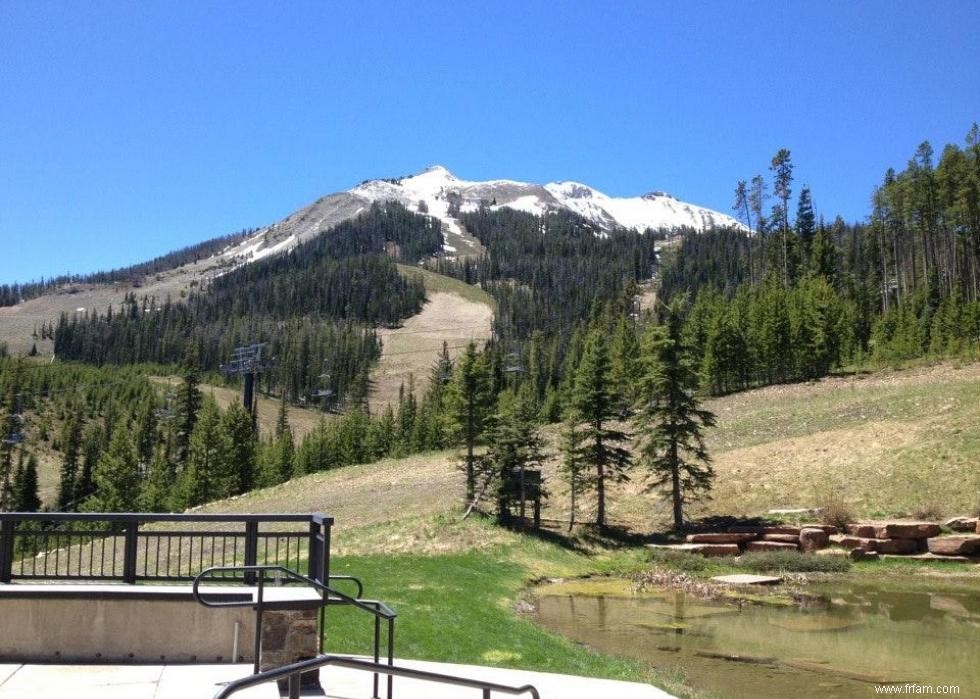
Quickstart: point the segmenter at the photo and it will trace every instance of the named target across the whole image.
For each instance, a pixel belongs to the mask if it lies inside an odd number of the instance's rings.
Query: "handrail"
[[[130,584],[150,580],[179,581],[191,580],[199,568],[239,561],[247,565],[274,563],[298,569],[304,546],[309,569],[304,572],[324,583],[329,574],[331,517],[321,513],[271,513],[257,514],[116,512],[100,513],[0,512],[0,585],[22,579],[119,581]],[[255,584],[247,574],[245,584]]]
[[[102,521],[123,522],[127,521],[150,522],[173,522],[177,521],[198,522],[308,522],[333,524],[333,518],[321,513],[273,513],[251,514],[187,513],[144,513],[122,512],[83,513],[69,512],[2,512],[0,519],[15,521]]]
[[[359,599],[363,592],[363,585],[359,579],[353,576],[339,575],[331,576],[327,579],[352,580],[357,584],[358,598],[352,597],[316,580],[279,565],[254,565],[249,566],[219,566],[206,569],[195,578],[192,587],[192,596],[202,606],[214,608],[254,606],[256,613],[254,645],[253,674],[260,674],[260,660],[262,640],[262,621],[264,610],[264,587],[267,573],[276,573],[275,581],[280,582],[283,576],[312,586],[322,593],[321,610],[333,600],[337,600],[368,612],[375,616],[374,629],[373,656],[375,664],[380,665],[380,623],[383,618],[387,623],[387,655],[388,667],[394,664],[394,623],[397,613],[382,601]],[[251,600],[245,601],[209,602],[202,598],[199,588],[203,579],[217,573],[239,571],[254,577],[257,583],[257,596],[254,604]],[[374,697],[378,697],[379,678],[376,671],[373,683]],[[388,699],[393,695],[392,676],[388,675],[387,687]]]
[[[343,574],[329,574],[328,581],[338,580],[351,581],[355,583],[358,591],[355,597],[359,599],[363,598],[364,594],[364,587],[362,581],[355,576]]]
[[[303,673],[329,666],[343,667],[388,675],[389,679],[396,676],[482,690],[483,699],[489,699],[491,692],[497,692],[516,696],[529,693],[532,699],[540,699],[540,694],[533,685],[511,686],[410,668],[387,665],[341,656],[321,655],[321,656],[263,672],[228,683],[215,695],[213,699],[225,699],[242,690],[265,683],[285,679],[289,680],[289,698],[295,699],[299,698],[300,678]]]
[[[318,589],[383,619],[390,620],[397,617],[397,613],[381,601],[371,601],[370,604],[332,588],[318,581],[279,565],[255,565],[253,566],[217,566],[206,569],[197,575],[192,584],[192,593],[196,601],[206,607],[231,607],[254,606],[254,602],[246,601],[207,602],[200,596],[199,587],[201,580],[213,573],[232,572],[255,573],[277,572],[287,577],[312,586]],[[363,586],[358,579],[351,576],[336,576],[331,575],[330,579],[345,579],[349,577],[358,583],[359,591],[363,594]],[[263,575],[256,579],[262,581],[266,580]]]

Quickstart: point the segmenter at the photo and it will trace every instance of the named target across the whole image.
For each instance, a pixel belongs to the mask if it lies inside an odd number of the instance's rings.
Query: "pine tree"
[[[471,504],[475,500],[478,467],[475,448],[483,433],[490,408],[491,396],[489,390],[489,370],[484,356],[477,351],[476,344],[471,341],[457,361],[453,379],[449,393],[449,409],[457,437],[464,444],[466,451],[463,463],[466,480],[466,504]]]
[[[167,511],[171,502],[175,485],[173,481],[173,466],[168,462],[164,446],[159,446],[154,451],[153,457],[150,461],[146,476],[142,484],[139,500],[140,511],[157,512]]]
[[[65,426],[62,441],[63,460],[60,472],[60,480],[56,506],[58,511],[67,511],[74,508],[81,499],[77,494],[79,470],[79,460],[81,445],[81,425],[78,417],[72,414]]]
[[[788,243],[789,229],[788,204],[791,194],[791,188],[793,167],[789,150],[784,148],[779,150],[772,159],[770,168],[774,174],[773,192],[782,203],[778,211],[782,226],[783,274],[784,284],[788,286],[790,282],[789,269]]]
[[[634,421],[637,431],[641,436],[640,452],[647,468],[653,473],[652,487],[667,486],[670,493],[675,528],[683,527],[685,503],[710,490],[714,476],[703,438],[703,429],[714,425],[714,414],[701,408],[695,394],[698,384],[698,376],[688,357],[683,344],[683,309],[680,302],[675,301],[664,308],[664,323],[651,329],[646,349],[648,370],[643,382],[644,402]]]
[[[136,452],[127,421],[120,421],[112,431],[112,437],[108,448],[100,457],[93,474],[95,493],[84,504],[85,509],[106,512],[129,512],[134,510],[138,500],[140,489],[140,480]]]
[[[507,391],[500,396],[497,413],[491,418],[492,425],[488,434],[489,448],[485,461],[486,467],[496,480],[498,509],[498,522],[506,524],[511,522],[513,515],[512,509],[516,502],[521,508],[520,517],[524,516],[523,508],[525,500],[522,485],[526,469],[541,465],[544,460],[544,445],[537,426],[538,417],[529,390],[518,393]]]
[[[219,408],[213,398],[207,398],[203,402],[190,439],[187,462],[181,475],[180,491],[183,507],[191,507],[229,495],[231,482],[229,463],[229,446],[227,436],[221,428],[221,416]]]
[[[623,316],[619,316],[613,331],[610,350],[611,360],[611,380],[618,398],[620,417],[628,416],[638,395],[638,380],[640,376],[639,358],[640,348],[636,334],[635,323]]]
[[[618,403],[611,380],[611,367],[608,347],[603,330],[598,326],[589,334],[581,360],[576,372],[571,403],[579,421],[583,423],[582,440],[579,456],[583,464],[594,470],[594,478],[589,480],[596,490],[597,502],[596,525],[603,530],[606,525],[606,489],[607,481],[619,482],[628,480],[627,472],[633,464],[629,452],[621,446],[628,440],[628,435],[610,424],[619,417]]]
[[[253,489],[256,483],[257,437],[252,414],[239,404],[235,402],[225,413],[222,419],[221,429],[228,448],[226,470],[220,490],[225,491],[232,496],[247,492]]]
[[[35,454],[31,453],[24,464],[24,449],[20,453],[18,469],[14,484],[15,502],[15,510],[23,512],[35,512],[39,510],[42,504],[38,492],[38,462]]]
[[[570,498],[569,521],[568,530],[570,531],[574,528],[577,505],[577,494],[586,487],[584,481],[586,475],[581,458],[582,434],[578,424],[572,414],[563,421],[560,433],[560,449],[562,458],[559,467],[560,473],[568,481]]]
[[[200,380],[199,373],[198,358],[195,346],[191,343],[185,356],[183,367],[183,378],[177,394],[175,453],[175,459],[182,469],[188,462],[191,436],[198,418],[198,413],[201,408],[202,398],[199,388]]]
[[[102,429],[96,424],[92,424],[86,430],[82,439],[82,450],[83,454],[81,467],[74,495],[76,503],[83,503],[88,498],[95,494],[95,471],[104,449],[105,438]]]

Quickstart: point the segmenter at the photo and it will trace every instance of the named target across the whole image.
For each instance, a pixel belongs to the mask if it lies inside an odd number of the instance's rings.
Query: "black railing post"
[[[135,584],[136,580],[137,536],[138,530],[138,521],[134,519],[125,522],[124,531],[124,545],[123,578],[125,583],[131,584]]]
[[[17,523],[11,520],[0,519],[0,583],[10,583],[12,578],[13,551],[14,547],[14,530]]]
[[[387,619],[388,625],[388,636],[387,640],[388,646],[388,667],[394,667],[394,617],[390,617]],[[393,699],[393,681],[394,677],[392,674],[388,674],[387,679],[387,699]]]
[[[255,622],[256,626],[254,640],[254,651],[253,674],[259,674],[262,649],[262,630],[264,611],[264,572],[260,572],[258,576],[258,582],[256,612]]]
[[[308,563],[307,576],[315,580],[320,570],[320,558],[322,554],[322,548],[320,545],[320,536],[322,532],[322,526],[315,521],[311,521],[309,527],[308,550]]]
[[[319,581],[322,585],[327,586],[330,580],[329,574],[330,558],[331,532],[331,526],[330,522],[326,520],[322,520],[320,524],[322,537],[321,541],[320,572],[321,579]],[[324,653],[326,645],[326,604],[322,604],[319,613],[319,653]],[[326,601],[328,594],[325,590],[322,593],[323,600]]]
[[[247,521],[245,527],[244,560],[244,566],[253,566],[257,565],[258,538],[258,522],[254,521]],[[254,572],[245,572],[245,585],[254,585],[256,580],[256,576]]]

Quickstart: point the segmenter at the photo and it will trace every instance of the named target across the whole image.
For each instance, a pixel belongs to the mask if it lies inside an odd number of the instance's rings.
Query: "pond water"
[[[818,594],[820,599],[806,607],[705,602],[679,591],[632,596],[613,592],[611,584],[586,592],[578,582],[550,584],[539,589],[535,615],[542,626],[603,652],[638,659],[716,697],[739,699],[778,697],[865,698],[875,696],[875,683],[917,683],[923,685],[958,685],[960,697],[980,697],[980,593],[962,589],[938,592],[903,589],[863,582],[810,585],[806,592]]]

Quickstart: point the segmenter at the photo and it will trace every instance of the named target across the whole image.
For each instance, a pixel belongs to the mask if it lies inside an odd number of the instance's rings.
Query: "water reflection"
[[[786,608],[708,603],[677,591],[646,597],[588,596],[576,591],[566,594],[559,583],[542,591],[536,616],[542,625],[602,651],[637,658],[665,670],[681,670],[689,683],[721,697],[868,697],[874,695],[874,683],[959,684],[962,696],[980,696],[980,597],[975,593],[892,590],[866,584],[824,585],[817,588],[825,603],[812,608]]]

